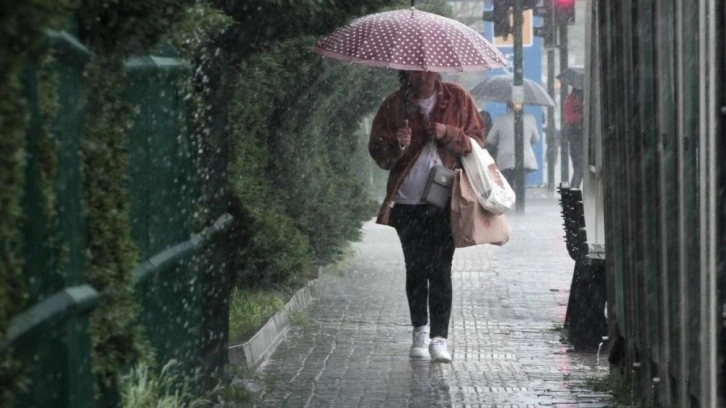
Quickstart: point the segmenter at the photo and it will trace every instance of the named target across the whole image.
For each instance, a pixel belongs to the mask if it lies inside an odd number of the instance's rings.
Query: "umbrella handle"
[[[405,119],[404,122],[404,128],[408,128],[409,127],[408,120],[409,119]],[[406,146],[402,144],[399,144],[400,151],[401,150],[405,150],[406,148]]]

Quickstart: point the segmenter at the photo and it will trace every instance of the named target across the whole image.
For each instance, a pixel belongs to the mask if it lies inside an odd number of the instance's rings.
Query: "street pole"
[[[512,95],[512,101],[514,105],[515,165],[515,191],[516,197],[515,212],[519,214],[523,214],[525,209],[525,189],[524,166],[524,149],[522,112],[523,90],[523,52],[522,37],[523,13],[522,0],[513,0],[513,31],[514,71]]]
[[[560,123],[561,135],[560,139],[561,171],[561,183],[569,183],[569,145],[564,118],[564,102],[567,96],[568,92],[567,86],[561,86],[560,91]],[[568,67],[568,26],[567,22],[563,22],[558,18],[559,45],[560,47],[560,72],[564,72]]]
[[[552,106],[547,108],[547,144],[548,182],[548,193],[553,197],[555,189],[555,168],[557,157],[557,149],[555,141],[555,107]],[[547,50],[547,90],[550,97],[555,100],[555,89],[554,85],[555,73],[555,50],[551,48]]]

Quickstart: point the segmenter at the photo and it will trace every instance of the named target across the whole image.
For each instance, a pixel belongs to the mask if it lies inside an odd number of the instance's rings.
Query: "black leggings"
[[[417,327],[426,325],[430,314],[430,337],[448,337],[448,329],[452,305],[452,291],[451,268],[454,251],[454,245],[450,227],[450,208],[442,209],[428,204],[418,205],[395,204],[391,214],[391,225],[396,229],[402,245],[406,267],[406,292],[408,300],[412,326]]]
[[[500,169],[500,171],[507,181],[512,189],[515,190],[515,170],[512,168],[508,169]],[[524,169],[524,183],[526,187],[528,174],[536,170],[528,169]]]

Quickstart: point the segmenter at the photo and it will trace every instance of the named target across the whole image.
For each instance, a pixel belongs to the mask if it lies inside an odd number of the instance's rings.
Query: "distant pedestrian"
[[[577,88],[573,88],[564,101],[564,106],[563,117],[565,128],[565,136],[569,143],[569,152],[573,167],[573,174],[570,183],[570,187],[579,189],[583,178],[584,168],[584,151],[583,128],[583,105],[584,101],[582,89]]]
[[[486,137],[488,133],[491,129],[493,125],[493,123],[491,115],[487,110],[480,110],[479,113],[483,122],[484,126],[484,138],[486,141]]]
[[[451,362],[451,355],[446,347],[452,304],[451,265],[455,249],[450,226],[450,207],[442,208],[422,202],[422,194],[431,168],[439,163],[450,169],[457,168],[460,156],[471,152],[471,143],[475,142],[483,145],[484,126],[474,101],[466,90],[456,84],[442,82],[437,72],[399,71],[400,89],[392,93],[382,102],[373,121],[369,143],[369,152],[380,167],[389,171],[386,197],[378,214],[377,223],[393,226],[398,234],[404,254],[406,269],[406,291],[413,330],[409,356],[413,358],[429,358],[436,362]]]
[[[488,134],[491,129],[492,129],[493,123],[491,115],[487,110],[480,110],[479,113],[484,124],[484,130],[483,135],[485,142]],[[486,144],[486,148],[492,157],[496,157],[496,149],[493,145]]]
[[[515,106],[511,101],[507,101],[507,113],[495,118],[493,126],[486,139],[487,146],[493,146],[498,150],[495,159],[496,164],[510,185],[514,188],[515,166],[515,135],[514,130]],[[523,151],[525,179],[527,174],[538,169],[538,165],[532,148],[532,144],[537,143],[540,138],[536,124],[536,120],[533,115],[522,113],[523,127],[524,153]],[[521,109],[521,105],[516,107],[517,109]]]

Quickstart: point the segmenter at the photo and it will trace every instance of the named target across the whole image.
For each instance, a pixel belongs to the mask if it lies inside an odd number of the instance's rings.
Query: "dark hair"
[[[480,110],[479,113],[482,119],[485,126],[486,131],[490,130],[493,124],[491,115],[488,111],[484,110]]]
[[[410,85],[410,72],[405,70],[399,70],[398,73],[398,78],[400,85],[400,89],[404,91],[408,89]],[[437,79],[439,82],[443,82],[443,77],[439,72],[437,75]]]
[[[400,85],[400,90],[405,91],[409,88],[410,84],[409,76],[409,72],[404,70],[399,70],[398,73],[398,78]]]

